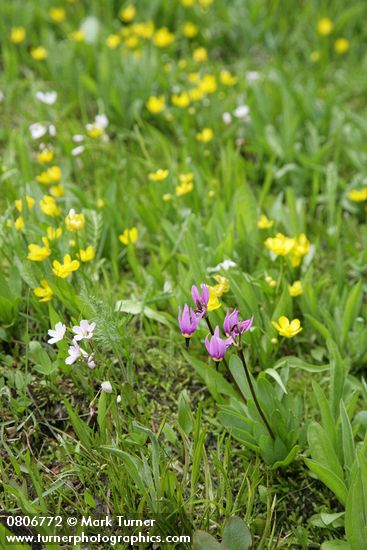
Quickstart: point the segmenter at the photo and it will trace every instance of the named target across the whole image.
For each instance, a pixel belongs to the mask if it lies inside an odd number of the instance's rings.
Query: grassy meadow
[[[367,278],[367,51],[367,4],[363,1],[207,0],[1,0],[0,11],[0,548],[115,548],[223,550],[277,550],[283,549],[360,550],[367,549]],[[35,522],[27,526],[14,517],[120,516],[157,519],[149,533],[162,541],[10,544],[8,534],[81,534],[79,523],[73,530]]]

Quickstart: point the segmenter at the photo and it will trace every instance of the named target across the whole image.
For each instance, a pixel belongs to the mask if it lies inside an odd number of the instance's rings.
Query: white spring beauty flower
[[[89,323],[89,321],[87,320],[81,320],[79,326],[74,326],[73,329],[72,329],[75,335],[73,340],[79,341],[83,339],[90,339],[93,337],[93,333],[96,326],[96,322]]]
[[[56,91],[44,92],[40,91],[36,93],[36,98],[41,102],[47,105],[52,105],[56,102],[57,98],[57,93]]]
[[[75,363],[82,355],[84,358],[88,356],[87,352],[80,347],[78,343],[74,339],[72,344],[73,345],[69,346],[68,352],[69,356],[65,359],[65,363],[68,365]]]
[[[48,344],[53,344],[62,340],[64,337],[66,331],[66,327],[64,323],[58,322],[56,324],[54,329],[49,329],[48,331],[48,335],[52,337],[48,340]]]
[[[42,123],[35,123],[29,126],[29,130],[31,134],[33,140],[39,139],[45,135],[47,131],[47,127],[41,124]]]

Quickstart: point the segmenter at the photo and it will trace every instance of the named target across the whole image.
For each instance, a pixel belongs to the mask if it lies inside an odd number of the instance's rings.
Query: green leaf
[[[273,378],[278,384],[284,393],[287,394],[287,391],[282,380],[280,376],[276,370],[272,368],[269,368],[264,371],[264,372]]]
[[[295,445],[289,452],[287,456],[282,460],[279,460],[274,463],[270,469],[275,470],[279,468],[284,468],[288,466],[295,458],[300,450],[300,446],[299,445]]]
[[[286,366],[287,367],[299,369],[309,372],[315,373],[327,371],[330,369],[330,365],[315,365],[308,363],[297,357],[293,356],[286,356],[278,361],[273,365],[273,369],[281,368]]]
[[[332,340],[332,336],[330,332],[325,326],[324,324],[319,321],[311,315],[307,313],[305,313],[305,317],[308,320],[315,330],[319,332],[322,337],[326,340]]]
[[[141,302],[136,300],[121,300],[116,302],[115,309],[116,312],[121,312],[128,313],[134,315],[140,315],[142,314],[148,318],[166,326],[170,326],[170,323],[167,317],[162,313],[160,313],[147,306]]]
[[[321,550],[352,550],[352,549],[348,543],[344,541],[340,540],[330,540],[332,541],[327,541],[322,544],[321,546]]]
[[[362,282],[363,281],[359,280],[349,293],[344,310],[342,329],[342,333],[341,344],[344,348],[350,330],[355,320],[358,315],[361,305],[362,299]]]
[[[81,420],[79,416],[75,413],[73,409],[67,400],[63,400],[72,424],[75,433],[83,445],[87,448],[89,448],[91,443],[91,431],[87,424]]]
[[[38,341],[31,341],[29,344],[29,354],[30,358],[35,365],[35,370],[40,373],[44,375],[49,375],[57,369],[57,363],[52,363],[48,355],[44,350],[41,345]]]
[[[223,544],[226,550],[247,550],[251,547],[252,541],[250,530],[242,519],[236,516],[230,518],[226,525],[224,529],[223,536]]]
[[[305,458],[305,462],[308,467],[312,472],[316,474],[319,479],[331,490],[342,504],[345,504],[347,496],[347,489],[343,481],[337,476],[329,469],[323,465],[319,463],[309,459]]]
[[[334,449],[336,445],[336,435],[335,422],[331,410],[329,403],[323,391],[319,385],[313,380],[312,385],[319,407],[321,415],[322,425],[330,437]]]
[[[327,346],[330,357],[330,365],[331,369],[330,376],[330,396],[331,408],[335,422],[339,415],[339,410],[340,402],[343,396],[345,380],[347,373],[344,362],[336,345],[333,340],[327,340]]]
[[[312,459],[319,463],[330,470],[339,478],[343,480],[344,476],[342,467],[327,432],[318,423],[314,422],[309,425],[307,435]]]
[[[98,421],[99,430],[102,436],[104,435],[106,420],[107,400],[109,396],[106,391],[102,391],[99,398],[98,403],[97,421]]]
[[[189,397],[187,391],[183,390],[180,394],[178,400],[178,422],[180,426],[186,435],[190,434],[193,428],[193,418],[189,403]]]
[[[237,355],[231,355],[229,363],[229,369],[239,388],[241,392],[245,399],[249,399],[251,396],[245,372],[244,367],[240,359]]]
[[[356,456],[355,451],[355,447],[353,433],[352,428],[343,400],[341,400],[340,405],[340,411],[342,434],[342,438],[344,461],[344,465],[347,470],[348,474],[350,473]]]
[[[210,366],[202,361],[198,360],[189,353],[183,350],[183,354],[188,363],[192,365],[199,376],[203,379],[214,399],[219,402],[223,403],[223,398],[219,397],[222,394],[239,399],[238,398],[238,394],[231,384],[226,380],[222,374],[215,370],[214,366]]]
[[[366,550],[367,532],[367,493],[365,493],[362,480],[360,468],[356,468],[353,474],[346,504],[345,529],[347,539],[350,545],[353,550]]]
[[[193,538],[193,550],[224,550],[221,544],[212,536],[210,534],[200,530],[195,531]]]

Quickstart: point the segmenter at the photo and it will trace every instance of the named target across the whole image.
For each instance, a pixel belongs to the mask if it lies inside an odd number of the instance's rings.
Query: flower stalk
[[[238,347],[238,354],[240,358],[244,368],[247,380],[254,402],[257,409],[269,433],[273,440],[275,439],[274,434],[266,417],[261,407],[256,395],[255,390],[253,386],[250,374],[247,366],[242,347]]]

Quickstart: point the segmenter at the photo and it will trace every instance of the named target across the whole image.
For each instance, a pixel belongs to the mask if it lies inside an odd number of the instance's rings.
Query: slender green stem
[[[246,362],[242,348],[241,347],[238,349],[238,353],[243,365],[250,390],[256,407],[272,439],[276,439],[275,438],[274,434],[266,417],[262,410],[257,398],[252,382],[251,378]]]
[[[247,400],[246,399],[242,393],[240,387],[234,377],[225,358],[223,358],[223,362],[227,370],[232,381],[237,388],[240,395],[245,404],[247,404]],[[205,319],[208,326],[209,330],[212,335],[215,334],[209,319],[206,315]]]

